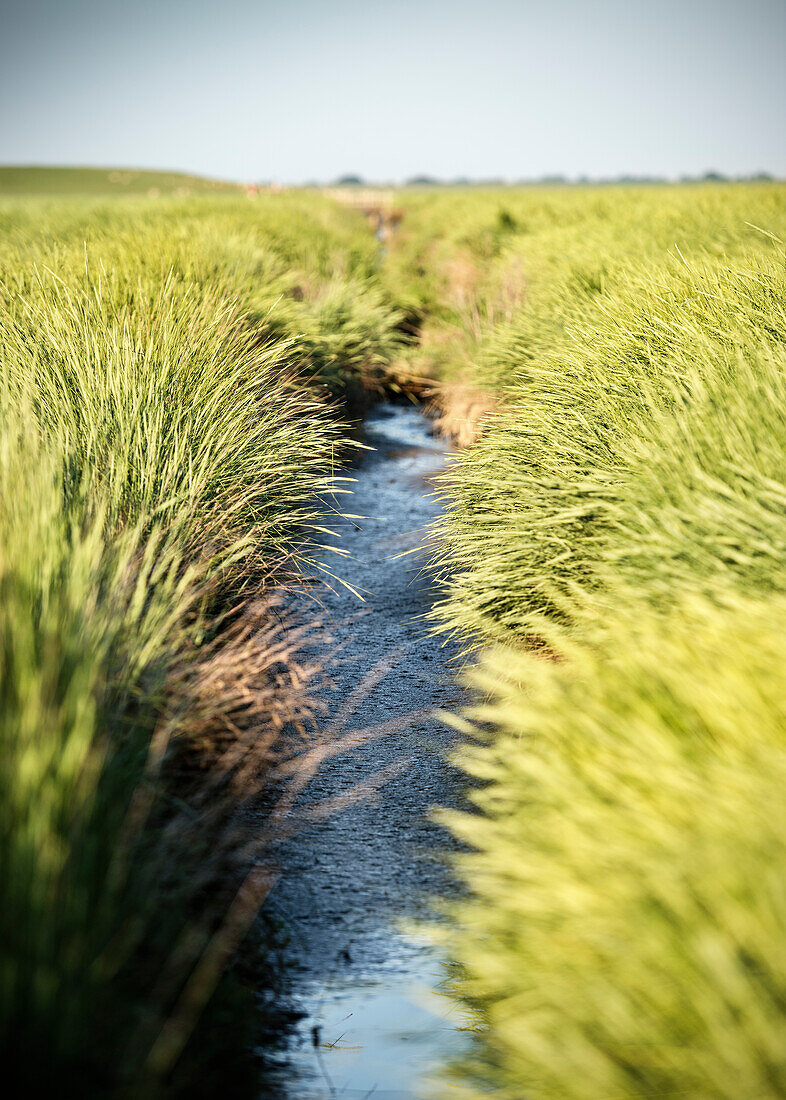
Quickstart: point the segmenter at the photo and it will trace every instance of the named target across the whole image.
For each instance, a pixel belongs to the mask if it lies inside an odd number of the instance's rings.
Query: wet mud
[[[452,845],[451,838],[428,818],[432,807],[461,804],[462,781],[445,760],[455,735],[434,717],[434,710],[459,706],[461,697],[452,675],[450,648],[431,636],[422,618],[435,597],[434,581],[424,570],[426,528],[439,512],[430,479],[445,466],[444,445],[433,437],[427,419],[413,406],[378,405],[366,420],[366,440],[372,447],[355,470],[354,496],[340,498],[343,508],[362,517],[339,525],[336,544],[352,555],[335,567],[364,596],[364,603],[341,586],[323,597],[334,637],[342,645],[327,717],[339,733],[359,731],[358,746],[326,762],[301,796],[301,809],[348,794],[347,806],[286,842],[276,856],[285,870],[265,907],[287,933],[286,969],[289,996],[302,1017],[270,1083],[285,1100],[322,1100],[333,1096],[398,1100],[419,1096],[432,1066],[463,1047],[460,1012],[443,993],[445,968],[434,946],[409,927],[414,920],[435,919],[427,899],[450,897],[457,889],[443,855]],[[362,784],[379,788],[374,798],[355,798]],[[365,734],[383,727],[383,737]]]

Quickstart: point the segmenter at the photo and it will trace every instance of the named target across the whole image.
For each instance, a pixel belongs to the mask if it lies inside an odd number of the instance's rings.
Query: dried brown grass
[[[328,719],[324,718],[330,668],[338,649],[313,600],[265,588],[225,617],[220,630],[196,657],[187,653],[171,672],[164,715],[152,739],[145,783],[138,788],[127,831],[131,847],[143,837],[148,822],[154,827],[159,873],[155,887],[161,895],[179,890],[183,875],[182,852],[190,852],[189,899],[193,916],[155,980],[149,1000],[149,1015],[131,1041],[130,1061],[143,1064],[152,1083],[164,1082],[178,1061],[205,1008],[280,874],[273,849],[286,839],[361,800],[372,800],[386,783],[409,765],[406,758],[397,759],[334,797],[303,802],[302,795],[325,761],[375,740],[396,734],[426,716],[424,709],[361,729],[351,724],[358,707],[395,665],[401,651],[389,652],[366,673]]]
[[[185,922],[164,956],[150,948],[151,927],[143,921],[128,929],[113,948],[120,972],[144,973],[153,958],[159,959],[156,970],[148,975],[149,993],[135,1027],[128,1036],[125,1060],[129,1066],[140,1066],[151,1090],[160,1087],[177,1062],[214,990],[243,940],[278,873],[269,853],[278,831],[272,825],[276,802],[284,799],[283,769],[295,779],[303,769],[297,763],[320,743],[318,694],[325,683],[325,663],[330,639],[312,605],[307,614],[267,580],[254,596],[224,615],[212,637],[195,652],[185,651],[170,669],[161,716],[151,738],[143,778],[134,791],[114,866],[115,882],[136,881],[131,869],[142,864],[148,876],[144,911],[177,912]]]
[[[497,400],[491,392],[482,387],[459,381],[433,386],[426,411],[433,419],[435,431],[457,447],[462,448],[473,446],[482,436],[485,426],[497,407]]]
[[[458,251],[440,265],[439,273],[444,281],[446,287],[445,300],[448,305],[461,309],[473,303],[479,281],[481,277],[481,271],[475,259],[468,253],[464,251]]]

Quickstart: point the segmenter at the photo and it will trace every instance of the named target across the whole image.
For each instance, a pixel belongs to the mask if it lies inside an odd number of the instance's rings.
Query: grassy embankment
[[[0,170],[0,196],[22,198],[47,196],[56,198],[71,197],[92,197],[112,198],[133,195],[157,196],[173,194],[177,196],[238,193],[242,190],[238,184],[175,172],[143,171],[135,169],[93,168],[76,167],[64,168],[41,166],[2,166]]]
[[[410,195],[391,273],[427,319],[418,360],[444,375],[444,422],[477,444],[458,456],[443,484],[448,510],[438,532],[438,557],[449,587],[437,615],[442,628],[468,638],[481,655],[472,678],[486,698],[468,720],[478,739],[459,762],[484,784],[473,795],[481,816],[446,815],[450,826],[477,848],[458,862],[474,897],[456,907],[449,945],[461,971],[455,989],[479,1010],[482,1028],[448,1095],[549,1098],[650,1097],[762,1098],[786,1095],[786,816],[782,797],[786,780],[786,432],[783,415],[786,404],[786,187],[766,185]],[[475,410],[497,410],[481,425],[461,392],[475,394]]]
[[[6,1082],[24,1081],[29,1092],[77,1082],[92,1095],[174,1086],[171,1072],[219,973],[269,884],[263,871],[242,877],[251,856],[241,810],[272,775],[308,747],[309,690],[319,676],[305,623],[282,622],[277,599],[282,583],[332,567],[318,551],[313,500],[331,481],[347,439],[330,401],[379,384],[396,345],[395,315],[376,282],[376,245],[359,219],[311,196],[265,196],[255,203],[228,194],[193,197],[6,198],[0,202],[0,358],[0,731],[3,759],[0,805],[1,921],[0,1030]],[[188,1096],[205,1087],[198,1060],[222,1055],[214,1046],[195,1051],[196,1075],[180,1081]]]

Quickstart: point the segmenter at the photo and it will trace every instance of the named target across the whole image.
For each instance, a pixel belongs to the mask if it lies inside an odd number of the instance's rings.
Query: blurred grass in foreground
[[[437,560],[448,586],[436,619],[480,656],[471,678],[486,700],[458,722],[479,738],[457,760],[481,785],[472,796],[481,815],[447,815],[453,829],[477,848],[459,862],[472,897],[454,908],[448,944],[458,969],[454,989],[478,1010],[478,1039],[444,1095],[596,1099],[609,1096],[772,1097],[786,1095],[786,938],[783,669],[786,664],[784,553],[786,549],[786,269],[786,187],[766,185],[412,196],[390,280],[418,288],[426,337],[417,355],[444,383],[437,399],[449,428],[456,382],[491,395],[468,435],[477,442],[457,457],[442,484],[447,511],[437,530]]]
[[[581,641],[545,635],[561,656],[562,664],[508,650],[491,652],[473,679],[489,699],[474,715],[487,733],[459,759],[484,784],[473,797],[483,816],[447,816],[448,822],[476,851],[459,862],[475,897],[462,906],[448,944],[462,971],[455,987],[480,1013],[478,1041],[462,1066],[452,1068],[445,1095],[473,1096],[531,1097],[779,1097],[786,1085],[783,1031],[786,981],[783,945],[786,909],[782,862],[786,845],[783,650],[784,600],[750,601],[730,591],[723,608],[689,595],[663,617],[643,610],[637,594],[620,589],[613,619],[605,601],[589,601],[581,621]]]

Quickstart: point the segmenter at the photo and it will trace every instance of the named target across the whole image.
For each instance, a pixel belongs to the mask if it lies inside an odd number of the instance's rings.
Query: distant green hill
[[[127,169],[0,166],[0,196],[49,195],[122,195],[151,193],[198,193],[239,190],[239,185],[176,172],[162,172]]]

